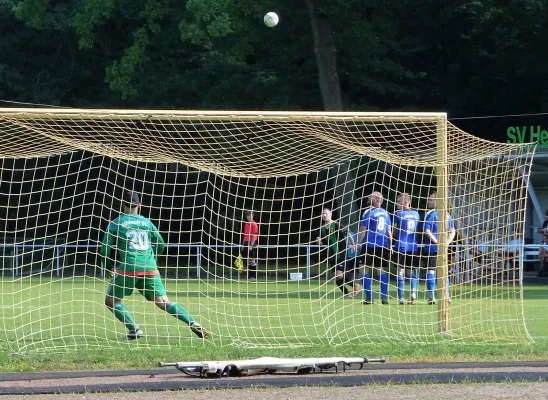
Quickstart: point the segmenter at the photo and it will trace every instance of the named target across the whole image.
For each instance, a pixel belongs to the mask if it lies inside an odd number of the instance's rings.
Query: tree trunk
[[[319,84],[322,96],[325,111],[342,111],[343,107],[339,79],[337,69],[337,61],[336,48],[333,39],[331,24],[327,17],[316,14],[316,0],[305,0],[308,10],[314,41],[314,49],[317,63],[319,79]]]
[[[343,111],[340,83],[337,68],[337,52],[333,38],[331,25],[329,19],[316,13],[316,0],[305,0],[307,6],[312,29],[319,80],[319,84],[322,96],[325,111]],[[349,169],[350,161],[331,167],[329,173],[329,182],[335,192],[335,203],[339,220],[342,224],[351,228],[357,230],[355,225],[359,218],[359,214],[354,195],[355,185],[355,172]]]
[[[338,165],[331,167],[329,172],[330,178],[330,184],[334,189],[335,193],[338,218],[341,223],[356,232],[358,228],[357,223],[360,218],[359,210],[356,203],[355,192],[355,171],[350,169],[350,161],[345,161]]]

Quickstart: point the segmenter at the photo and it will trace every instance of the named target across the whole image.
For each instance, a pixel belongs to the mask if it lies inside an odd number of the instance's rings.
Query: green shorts
[[[161,278],[160,274],[145,276],[128,276],[115,273],[110,282],[107,292],[107,296],[118,298],[120,299],[131,294],[136,287],[139,291],[147,300],[152,301],[157,296],[162,296],[167,294]]]

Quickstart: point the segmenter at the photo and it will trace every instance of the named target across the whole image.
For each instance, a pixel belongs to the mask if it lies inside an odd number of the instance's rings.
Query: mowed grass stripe
[[[455,288],[453,305],[451,310],[453,334],[442,337],[437,333],[437,307],[425,305],[424,298],[415,306],[399,306],[394,298],[389,306],[362,306],[357,299],[342,299],[332,283],[316,281],[264,283],[237,282],[218,279],[206,281],[166,281],[170,299],[179,301],[201,322],[215,333],[213,342],[205,342],[194,337],[187,327],[146,301],[137,293],[125,299],[128,307],[147,334],[140,342],[124,343],[119,340],[124,334],[124,328],[103,305],[106,283],[100,279],[77,278],[60,280],[1,281],[3,294],[1,302],[3,351],[0,360],[0,368],[11,371],[10,354],[22,352],[42,359],[56,354],[65,364],[54,369],[72,369],[77,361],[96,355],[96,361],[87,363],[90,368],[101,369],[100,358],[107,353],[110,365],[124,365],[130,353],[147,366],[146,359],[159,357],[165,360],[179,354],[186,359],[244,358],[254,356],[305,356],[354,355],[391,357],[401,361],[441,359],[449,354],[458,354],[458,359],[542,359],[548,357],[545,310],[548,291],[547,286],[525,286],[524,291],[524,306],[527,328],[535,342],[527,342],[521,319],[519,301],[509,298],[514,294],[500,290],[484,291],[485,299],[475,298],[476,287],[464,286]],[[489,338],[502,343],[511,341],[518,344],[484,344]],[[484,321],[494,311],[498,317],[492,321]],[[21,368],[31,371],[34,367],[23,363]],[[471,337],[484,343],[476,345]]]

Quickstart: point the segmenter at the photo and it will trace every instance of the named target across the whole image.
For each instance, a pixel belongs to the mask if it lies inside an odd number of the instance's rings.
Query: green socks
[[[123,303],[117,302],[112,310],[116,318],[124,324],[129,331],[134,331],[138,329],[133,318]]]
[[[195,322],[194,320],[190,315],[187,310],[177,303],[173,302],[174,303],[170,303],[166,308],[166,311],[170,314],[174,316],[178,319],[190,325],[191,323]]]
[[[112,310],[116,318],[124,324],[129,331],[135,331],[139,329],[129,311],[122,302],[116,302]],[[166,311],[173,316],[189,325],[195,322],[186,309],[177,303],[171,303],[167,306]]]

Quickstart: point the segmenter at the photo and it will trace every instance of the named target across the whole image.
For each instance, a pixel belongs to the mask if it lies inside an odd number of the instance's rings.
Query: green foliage
[[[144,60],[147,44],[149,43],[146,28],[140,28],[135,32],[133,45],[126,50],[124,56],[119,60],[115,60],[111,66],[107,68],[106,79],[110,84],[110,88],[121,93],[123,99],[125,99],[136,95],[137,91],[131,83],[136,67]]]
[[[454,116],[485,115],[540,111],[539,97],[542,92],[533,83],[543,81],[542,74],[537,68],[546,68],[546,62],[539,52],[542,43],[546,44],[546,28],[548,7],[545,2],[530,0],[520,2],[496,0],[480,1],[472,0],[456,3],[451,6],[439,7],[439,2],[430,0],[422,7],[412,7],[409,2],[402,2],[394,11],[394,17],[403,23],[399,26],[401,34],[398,39],[403,51],[405,65],[417,67],[421,65],[424,75],[417,89],[416,101],[427,107],[432,105],[451,111]]]
[[[274,4],[265,0],[189,0],[185,2],[171,2],[167,0],[0,0],[0,91],[9,99],[76,106],[189,108],[303,109],[314,110],[323,108],[310,24],[305,1],[279,0]],[[543,1],[468,0],[444,4],[434,0],[423,0],[419,6],[412,0],[335,0],[313,0],[316,12],[330,22],[337,55],[337,66],[345,108],[360,110],[447,110],[452,116],[496,114],[543,111],[548,103],[548,88],[543,75],[548,66],[544,51],[548,44],[548,5]],[[271,29],[264,26],[262,17],[268,10],[280,14],[280,25]]]
[[[32,28],[37,29],[43,32],[50,29],[64,32],[73,28],[73,24],[74,16],[79,6],[78,2],[70,0],[59,2],[55,2],[51,3],[50,0],[4,0],[3,3],[10,8],[14,15],[20,20],[27,21]],[[2,4],[0,1],[0,7]]]
[[[32,26],[39,29],[43,27],[46,17],[46,9],[49,3],[49,0],[22,0],[14,7],[14,11],[17,16],[22,19],[29,21]]]
[[[18,72],[20,71],[15,70],[8,65],[0,64],[0,98],[10,98],[13,94],[18,92],[24,89],[25,85],[24,77]]]
[[[160,32],[162,19],[168,14],[169,10],[169,0],[148,0],[143,11],[143,15],[146,21],[148,29],[154,34],[158,34]]]
[[[104,27],[108,29],[112,27],[112,18],[123,18],[121,25],[125,31],[122,38],[130,33],[124,26],[133,27],[133,41],[131,45],[125,48],[119,59],[114,59],[111,65],[106,68],[106,77],[105,81],[109,83],[109,88],[115,92],[119,92],[123,100],[135,97],[138,92],[132,83],[139,67],[147,58],[147,47],[149,43],[149,36],[161,34],[163,20],[170,11],[169,0],[148,0],[142,4],[137,3],[130,6],[125,2],[116,3],[112,0],[86,0],[82,11],[76,15],[76,27],[80,38],[79,43],[81,48],[91,48],[97,41],[96,30]],[[119,38],[104,38],[108,41],[115,40]]]
[[[250,24],[258,20],[252,16],[260,16],[261,14],[261,2],[257,2],[246,0],[240,2],[232,0],[187,0],[186,7],[189,12],[186,17],[179,26],[182,40],[210,48],[214,45],[213,41],[217,38],[223,38],[231,34],[240,34],[246,31]],[[241,38],[244,40],[249,40],[253,38]]]
[[[95,34],[94,30],[96,26],[102,23],[111,16],[115,4],[113,0],[84,0],[82,11],[76,14],[76,30],[80,37],[79,42],[80,48],[92,48],[95,38]]]

